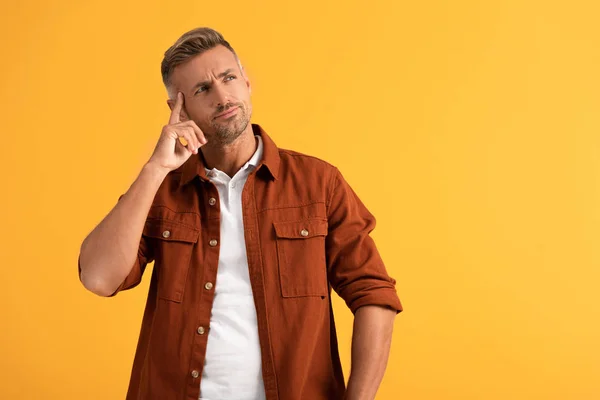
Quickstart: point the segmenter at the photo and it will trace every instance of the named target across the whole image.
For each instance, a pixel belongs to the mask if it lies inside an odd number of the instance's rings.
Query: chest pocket
[[[181,303],[190,270],[191,256],[200,233],[199,229],[174,221],[163,219],[156,220],[147,220],[146,224],[143,231],[143,235],[152,238],[155,245],[155,265],[158,275],[158,284],[157,295],[160,298]]]
[[[322,219],[309,219],[300,221],[284,222],[274,222],[280,280],[282,297],[328,296],[328,287],[326,266],[325,243],[328,228],[327,221]]]

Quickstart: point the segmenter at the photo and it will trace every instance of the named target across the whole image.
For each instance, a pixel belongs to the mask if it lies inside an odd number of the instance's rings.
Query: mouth
[[[239,107],[235,106],[224,112],[216,116],[214,119],[225,119],[234,115],[238,112]]]

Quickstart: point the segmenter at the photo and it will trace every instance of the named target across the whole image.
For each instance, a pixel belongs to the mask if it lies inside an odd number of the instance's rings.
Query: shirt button
[[[199,376],[199,372],[197,370],[193,370],[191,373],[192,377],[194,378],[198,378]]]
[[[216,203],[216,199],[212,197],[209,200],[209,205],[214,206]]]
[[[307,237],[309,233],[308,230],[304,229],[302,230],[301,230],[300,234],[302,235],[300,236]]]
[[[162,236],[165,238],[169,238],[171,233],[170,232],[169,230],[165,230],[164,232],[163,230]]]
[[[209,244],[212,248],[213,247],[217,246],[218,243],[217,240],[213,239],[211,240],[210,240]]]
[[[197,329],[198,334],[203,335],[205,332],[205,328],[201,326]]]
[[[211,290],[213,288],[213,284],[211,282],[207,282],[204,287],[205,287],[206,290]]]

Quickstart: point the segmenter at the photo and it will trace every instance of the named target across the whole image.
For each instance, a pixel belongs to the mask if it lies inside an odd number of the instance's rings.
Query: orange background
[[[107,300],[85,291],[78,281],[76,265],[80,242],[125,192],[149,156],[169,113],[158,67],[164,51],[181,33],[198,26],[210,26],[221,31],[238,51],[253,83],[254,117],[281,146],[316,155],[338,166],[379,221],[374,235],[406,310],[397,318],[390,362],[377,399],[600,399],[600,248],[600,96],[600,8],[597,2],[499,1],[251,1],[60,1],[5,2],[0,20],[2,144],[0,148],[2,245],[0,332],[0,399],[119,399],[125,396],[149,281],[149,269],[140,287]],[[344,369],[349,369],[352,316],[337,298],[335,305]]]

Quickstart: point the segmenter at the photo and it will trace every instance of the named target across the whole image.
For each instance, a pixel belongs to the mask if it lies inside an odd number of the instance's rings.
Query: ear
[[[239,67],[243,78],[248,88],[250,95],[252,90],[251,85],[249,79],[243,66],[241,63],[242,62],[238,60]]]
[[[243,75],[245,82],[248,88],[250,95],[252,90],[251,84],[249,79],[245,73],[244,71]]]
[[[181,122],[185,121],[190,120],[190,119],[185,108],[185,103],[184,103],[181,110],[180,115],[180,120]],[[175,104],[175,100],[169,98],[169,99],[166,100],[168,106],[171,111],[173,110]]]

